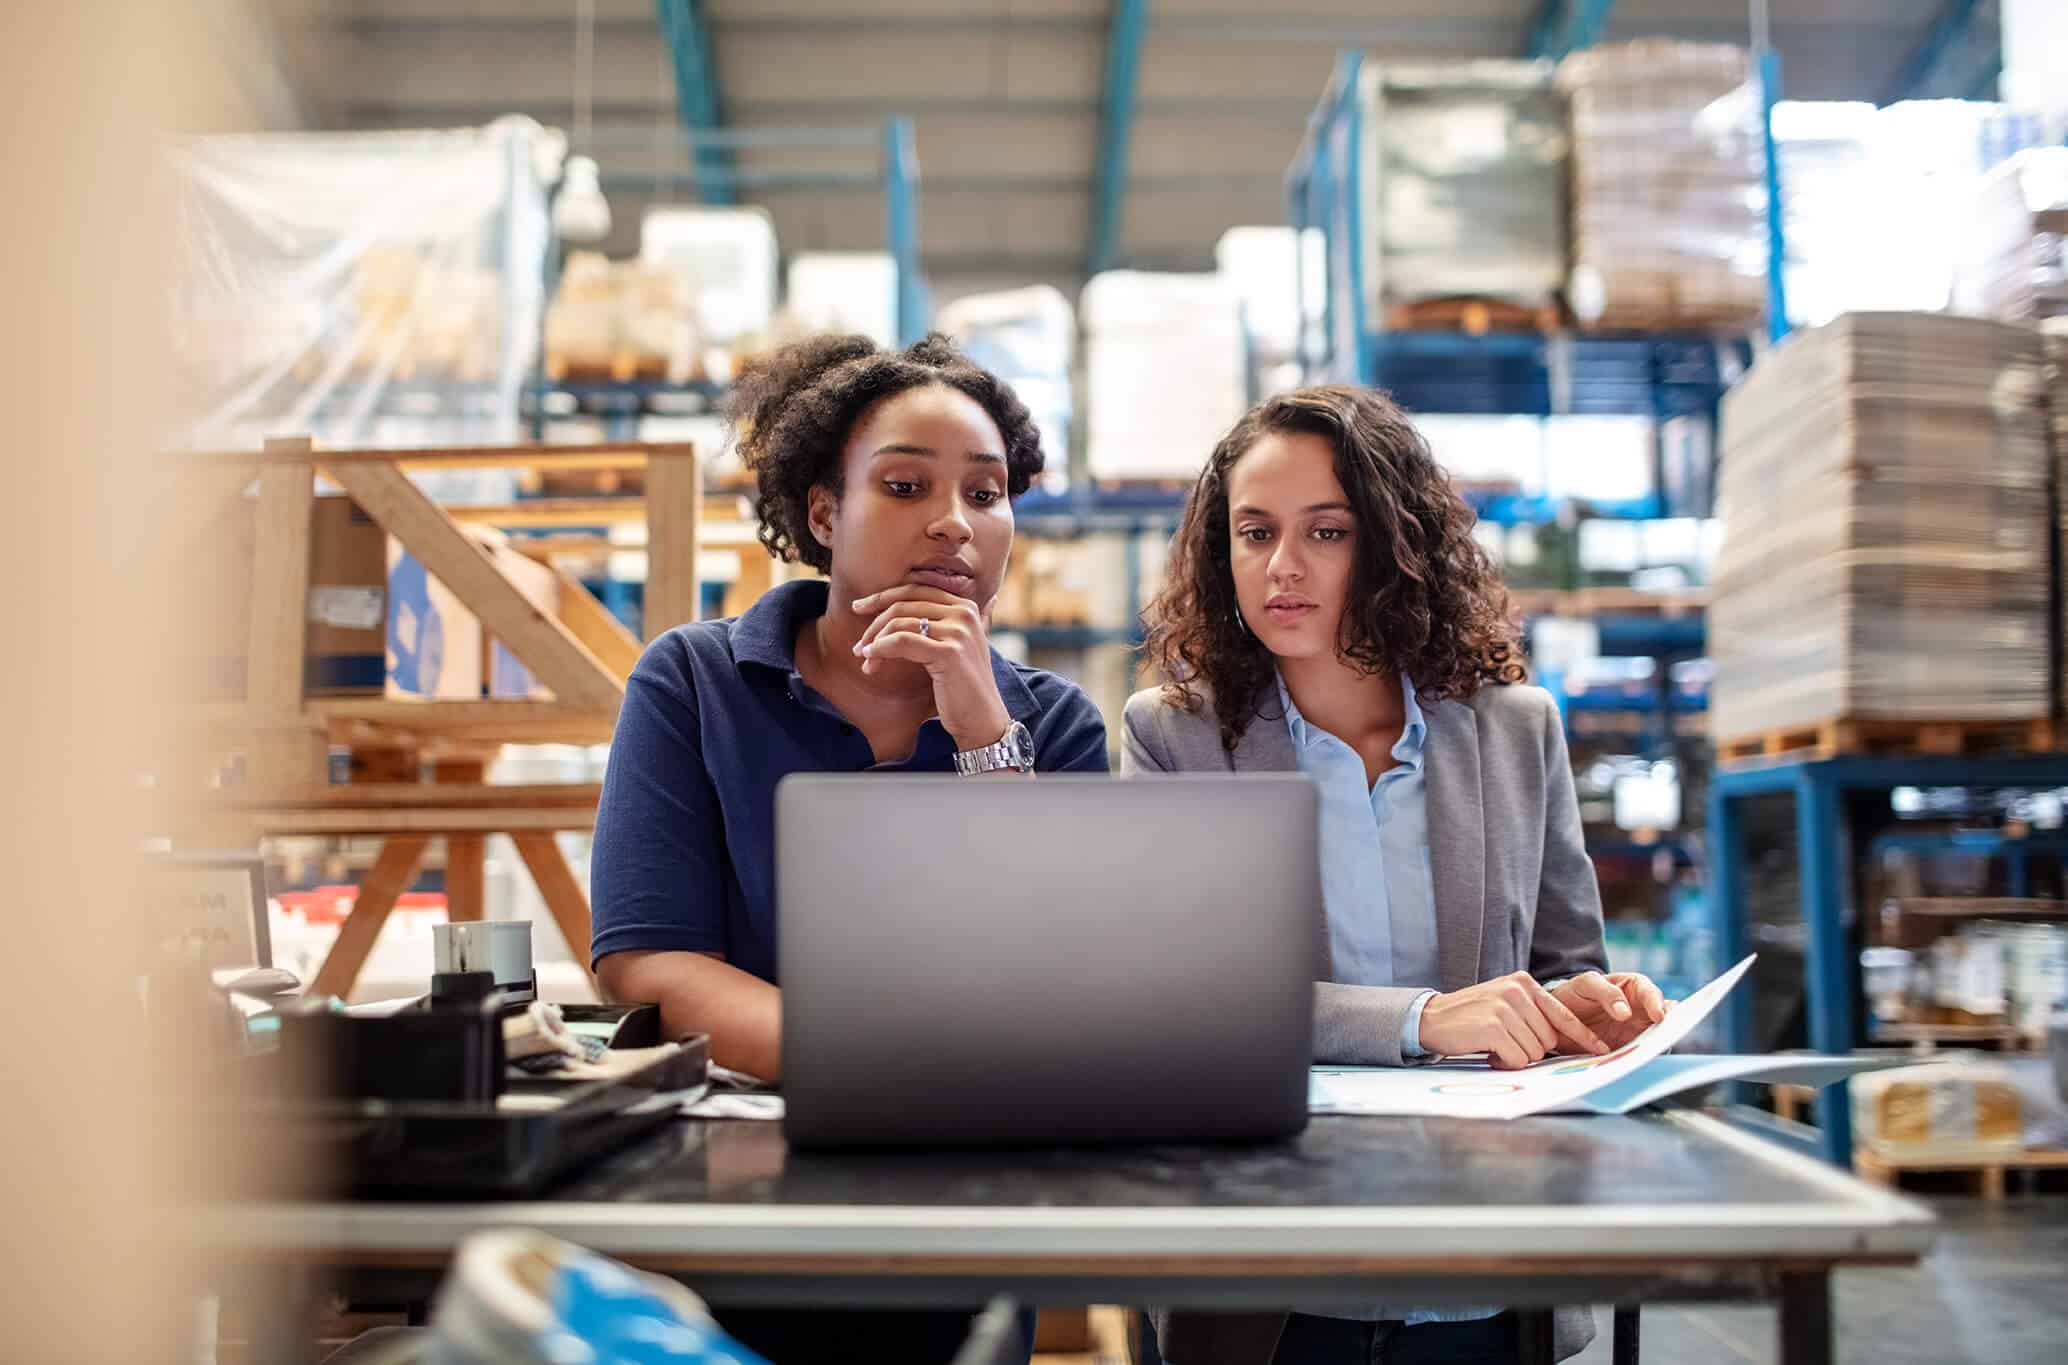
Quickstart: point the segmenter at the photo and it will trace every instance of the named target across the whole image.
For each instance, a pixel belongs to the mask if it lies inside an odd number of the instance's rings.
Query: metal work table
[[[1297,1140],[1269,1146],[866,1154],[789,1153],[778,1123],[685,1122],[542,1200],[504,1204],[282,1203],[225,1210],[209,1221],[213,1240],[242,1260],[319,1267],[356,1293],[393,1302],[421,1296],[467,1233],[495,1226],[527,1225],[684,1281],[717,1305],[918,1305],[979,1303],[1000,1292],[1034,1303],[1129,1302],[1217,1308],[1468,1302],[1540,1305],[1719,1299],[1778,1300],[1785,1363],[1830,1359],[1828,1273],[1841,1264],[1911,1262],[1931,1243],[1934,1220],[1921,1206],[1689,1110],[1620,1118],[1545,1118],[1508,1122],[1319,1117]]]

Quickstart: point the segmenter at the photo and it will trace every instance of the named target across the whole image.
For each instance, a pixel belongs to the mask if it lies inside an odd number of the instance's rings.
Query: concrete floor
[[[2057,1192],[2012,1196],[1996,1206],[1963,1195],[1928,1198],[1944,1222],[1939,1241],[1927,1258],[1914,1268],[1843,1271],[1835,1281],[1836,1359],[1849,1365],[2057,1365],[2068,1362],[2068,1198]],[[1775,1313],[1768,1307],[1662,1306],[1643,1311],[1641,1359],[1654,1365],[1769,1365],[1777,1360]],[[1600,1313],[1601,1336],[1573,1365],[1611,1365],[1606,1312]]]

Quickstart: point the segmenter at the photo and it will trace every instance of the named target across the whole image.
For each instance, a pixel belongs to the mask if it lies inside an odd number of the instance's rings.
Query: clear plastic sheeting
[[[1960,214],[1961,242],[1953,277],[1952,310],[2012,322],[2033,322],[2068,316],[2068,146],[2021,151],[1982,180]]]
[[[507,442],[519,437],[523,389],[536,364],[548,245],[547,188],[558,175],[563,139],[527,119],[509,118],[476,130],[374,134],[222,136],[182,141],[170,153],[179,205],[174,323],[194,402],[182,419],[187,442],[195,448],[248,447],[271,435],[307,433],[335,447]]]
[[[1564,184],[1569,143],[1550,62],[1479,61],[1427,67],[1365,68],[1359,91],[1369,135],[1365,141],[1368,239],[1363,243],[1366,281],[1383,317],[1387,303],[1453,296],[1491,296],[1534,307],[1550,302],[1563,282],[1565,262]]]
[[[1572,269],[1567,300],[1577,320],[1595,328],[1645,330],[1750,326],[1763,315],[1766,301],[1765,162],[1760,101],[1746,52],[1735,46],[1645,40],[1578,51],[1560,64],[1556,84],[1568,97],[1572,143],[1571,208]]]
[[[1001,376],[1027,406],[1039,430],[1046,459],[1045,486],[1056,490],[1066,486],[1070,454],[1072,395],[1071,372],[1076,331],[1076,316],[1066,296],[1050,286],[1036,286],[1018,290],[969,295],[941,307],[936,324],[976,363]]]
[[[1245,226],[1228,229],[1215,245],[1216,272],[1237,293],[1251,349],[1251,385],[1259,398],[1297,388],[1301,381],[1300,355],[1313,352],[1323,341],[1320,331],[1326,303],[1326,241],[1320,229],[1279,226]]]
[[[1987,180],[1993,168],[2040,137],[2037,118],[1990,103],[1941,100],[1904,102],[1881,109],[1858,103],[1782,102],[1774,110],[1773,127],[1779,164],[1787,250],[1786,287],[1791,323],[1815,327],[1845,312],[1948,309],[2009,318],[1996,307],[1955,299],[1958,278],[1988,269],[1988,257],[2032,245],[2033,222],[2016,223],[2009,188]]]
[[[1723,401],[1720,512],[1726,529],[1713,580],[1708,639],[1716,671],[1711,703],[1713,733],[1722,741],[1835,719],[2018,720],[2047,715],[2050,689],[2048,462],[2039,335],[2032,329],[1938,313],[1849,314],[1824,327],[1799,333],[1761,361]]]
[[[1857,262],[1868,247],[1866,198],[1872,174],[1871,148],[1877,109],[1866,102],[1781,102],[1774,107],[1772,124],[1782,195],[1786,255],[1784,277],[1789,322],[1796,326],[1816,326],[1832,320],[1850,307],[1903,306],[1900,301],[1859,300],[1856,293]],[[1893,273],[1896,282],[1912,278],[1908,270]]]

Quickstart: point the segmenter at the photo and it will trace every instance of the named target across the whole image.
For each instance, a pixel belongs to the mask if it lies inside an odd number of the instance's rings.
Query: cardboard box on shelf
[[[386,543],[388,606],[386,629],[386,695],[392,698],[472,700],[482,696],[483,636],[479,620],[398,541],[391,538]]]
[[[383,632],[387,597],[383,531],[360,509],[344,496],[316,497],[312,511],[304,687],[313,696],[379,696],[383,686]],[[198,701],[237,701],[245,695],[250,617],[251,570],[255,549],[256,520],[253,500],[239,497],[197,539],[195,557],[184,567],[196,592],[222,605],[220,611],[194,614],[202,632],[174,642],[175,670]]]

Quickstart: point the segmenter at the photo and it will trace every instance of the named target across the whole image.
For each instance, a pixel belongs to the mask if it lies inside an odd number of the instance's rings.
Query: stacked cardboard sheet
[[[1570,99],[1572,269],[1567,301],[1579,322],[1607,330],[1746,326],[1759,320],[1765,306],[1765,156],[1758,101],[1745,51],[1732,46],[1647,40],[1587,49],[1563,60],[1556,81]]]
[[[2053,462],[2052,494],[2056,536],[2054,590],[2055,604],[2059,613],[2055,675],[2055,691],[2058,709],[2068,715],[2068,316],[2042,324],[2042,341],[2047,371],[2047,403],[2051,427]]]
[[[2016,721],[2048,714],[2049,682],[2048,461],[2039,336],[2031,328],[1925,313],[1858,313],[1796,336],[1762,360],[1724,402],[1719,511],[1725,527],[1713,585],[1709,632],[1713,662],[1712,731],[1722,741],[1835,719]]]

